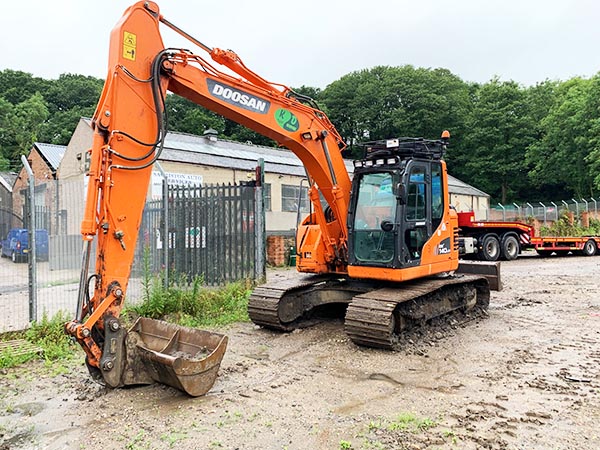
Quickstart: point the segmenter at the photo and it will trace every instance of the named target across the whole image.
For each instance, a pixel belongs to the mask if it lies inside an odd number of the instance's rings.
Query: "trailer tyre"
[[[492,234],[488,234],[483,237],[481,247],[479,251],[479,256],[481,260],[490,261],[496,261],[499,259],[501,252],[500,242],[498,237]]]
[[[512,234],[507,234],[502,239],[502,256],[505,260],[509,261],[517,259],[520,250],[519,245],[518,239]]]
[[[585,256],[593,256],[596,254],[597,250],[597,246],[596,242],[592,239],[589,239],[584,245],[583,249],[582,250],[582,254]]]

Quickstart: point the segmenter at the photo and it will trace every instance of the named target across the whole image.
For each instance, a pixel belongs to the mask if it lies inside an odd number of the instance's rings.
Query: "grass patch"
[[[190,285],[181,278],[172,283],[169,287],[165,287],[161,277],[144,277],[143,284],[143,300],[141,304],[128,307],[126,312],[130,319],[140,316],[156,319],[160,319],[191,327],[218,326],[238,322],[249,321],[247,310],[248,301],[253,285],[250,281],[234,282],[219,288],[204,287],[202,277],[195,277]]]
[[[71,358],[75,353],[76,347],[64,330],[65,323],[69,320],[65,314],[61,312],[49,319],[45,313],[40,321],[32,323],[30,328],[24,332],[12,333],[8,333],[0,336],[1,341],[16,339],[24,339],[35,345],[43,350],[42,356],[46,362],[52,362],[61,359]],[[17,349],[9,347],[0,351],[0,368],[8,368],[17,366],[40,356],[35,351],[25,352],[21,352]]]

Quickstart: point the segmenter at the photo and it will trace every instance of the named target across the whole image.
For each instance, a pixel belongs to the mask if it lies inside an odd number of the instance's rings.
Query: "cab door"
[[[402,229],[399,252],[402,267],[416,266],[420,264],[424,244],[428,241],[432,234],[431,193],[431,168],[429,162],[412,161],[407,167],[405,179],[405,201],[401,211],[402,223]]]

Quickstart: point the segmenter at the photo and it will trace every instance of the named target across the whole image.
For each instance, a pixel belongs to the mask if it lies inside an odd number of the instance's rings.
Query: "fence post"
[[[556,221],[558,221],[559,217],[558,205],[557,205],[553,202],[550,203],[554,206],[555,210]]]
[[[567,210],[567,214],[570,210],[568,203],[564,200],[562,200],[562,203],[566,206]]]
[[[265,228],[264,188],[264,159],[260,158],[258,162],[255,193],[255,251],[255,280],[264,279],[266,276],[266,254],[265,237],[266,233]]]
[[[543,207],[544,215],[544,226],[546,226],[547,218],[547,213],[546,206],[541,202],[538,203]]]
[[[163,220],[162,240],[163,252],[164,276],[164,286],[166,290],[169,286],[169,241],[169,210],[168,205],[169,201],[168,196],[168,180],[165,172],[158,161],[156,161],[155,166],[159,171],[163,178],[162,182]]]
[[[500,203],[497,204],[502,208],[503,214],[503,221],[506,221],[506,218],[505,207]]]
[[[534,208],[530,203],[526,203],[527,206],[531,208],[532,213],[532,217],[535,218],[535,213]],[[527,208],[526,211],[527,213]]]
[[[37,278],[36,249],[36,233],[35,200],[35,181],[33,172],[26,157],[22,154],[21,160],[27,173],[28,179],[28,215],[29,251],[28,256],[29,262],[28,266],[29,274],[29,322],[37,321]]]
[[[595,214],[597,217],[597,201],[592,197],[591,199],[594,203],[594,206]]]
[[[521,207],[515,203],[512,204],[516,207],[518,216],[520,219],[521,215]]]
[[[577,200],[576,200],[572,198],[571,200],[574,201],[576,208],[576,216],[579,217],[579,206]]]
[[[585,203],[586,208],[586,212],[589,212],[588,204],[587,199],[586,201],[583,197],[581,200]]]

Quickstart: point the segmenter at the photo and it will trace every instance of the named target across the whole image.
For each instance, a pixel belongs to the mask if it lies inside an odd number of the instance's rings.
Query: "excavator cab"
[[[447,199],[447,183],[444,164],[441,159],[447,142],[420,139],[404,138],[366,143],[365,158],[354,161],[355,170],[352,189],[353,194],[348,216],[349,244],[349,265],[398,269],[420,266],[423,262],[424,249],[438,255],[450,255],[452,247],[449,238],[452,230],[442,222],[449,219]],[[434,234],[445,237],[432,249],[424,247]]]

